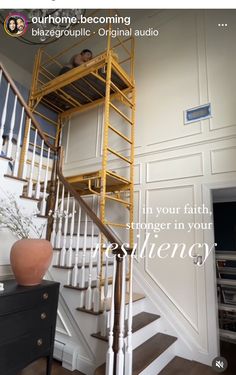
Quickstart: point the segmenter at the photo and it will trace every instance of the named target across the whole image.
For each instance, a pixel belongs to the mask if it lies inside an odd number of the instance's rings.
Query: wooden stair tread
[[[61,269],[65,269],[69,270],[74,268],[74,265],[70,266],[63,266],[57,265],[53,265],[53,268]],[[85,263],[85,268],[89,268],[89,263]],[[108,261],[108,266],[113,265],[113,263],[111,260],[109,263]],[[80,262],[78,265],[78,268],[82,268],[82,264]],[[97,267],[97,263],[93,263],[93,267]],[[106,266],[106,265],[105,261],[102,265],[102,266]]]
[[[99,237],[99,234],[93,234],[94,239],[95,238]],[[92,234],[86,234],[86,237],[92,237]],[[67,235],[65,236],[69,236],[67,237],[71,236],[70,232],[69,232],[65,234]],[[74,231],[73,236],[79,236],[77,235],[79,234],[75,232]],[[84,237],[84,234],[82,233],[80,234],[79,235],[80,237]],[[62,231],[61,235],[63,236],[65,235],[63,231]]]
[[[179,357],[174,357],[174,359],[157,375],[211,375],[215,375],[216,373],[212,368],[212,367],[193,361],[189,360]]]
[[[166,350],[178,339],[176,337],[160,333],[157,333],[149,339],[135,349],[133,351],[133,368],[132,375],[138,375],[143,371],[155,360]],[[95,375],[105,375],[105,363],[99,367],[95,370]]]
[[[10,158],[4,155],[0,155],[0,158],[3,159],[11,161],[13,160],[10,156]]]
[[[25,199],[36,201],[40,201],[41,200],[34,197],[29,197],[25,195],[20,195],[20,198]]]
[[[149,339],[139,346],[133,351],[133,375],[137,375],[150,365],[154,360],[158,357],[174,343],[177,339],[176,337],[168,335],[161,333],[157,333]]]
[[[69,289],[81,291],[89,289],[88,288],[88,282],[85,282],[85,286],[83,288],[79,286],[79,284],[76,285],[78,286],[68,285],[64,285],[64,287]],[[96,280],[92,280],[91,287],[91,288],[95,288],[97,284],[97,281]],[[108,285],[111,285],[112,283],[112,278],[108,278]],[[102,280],[100,284],[102,285],[100,286],[104,286],[104,281],[106,280]],[[126,277],[126,281],[130,280],[128,279],[130,278]]]
[[[22,178],[16,177],[8,174],[4,174],[4,177],[10,178],[16,180],[23,182],[27,182],[27,180]]]
[[[91,250],[90,251],[92,250],[95,251],[96,248],[94,247],[95,248],[88,247],[87,246],[85,250],[87,251]],[[56,247],[52,249],[55,251],[60,251],[62,250],[61,246],[60,248],[56,248]],[[77,250],[81,251],[84,250],[83,247],[81,247]],[[73,246],[72,251],[76,251],[76,248],[74,247]],[[69,250],[69,247],[66,247],[66,250]]]
[[[159,315],[146,312],[142,312],[138,314],[134,316],[133,315],[132,333],[134,333],[143,328],[149,324],[160,318],[160,316]],[[101,336],[101,333],[99,332],[97,333],[91,335],[91,336],[98,339],[105,341],[108,341],[108,334],[107,332],[107,336]],[[125,338],[127,335],[127,328],[128,320],[126,320],[125,323]]]
[[[94,315],[99,315],[103,313],[103,310],[98,311],[100,312],[95,312],[92,310],[86,310],[88,309],[78,307],[76,310],[82,312],[83,312]],[[138,293],[133,293],[133,297],[132,299],[133,303],[138,301],[146,297],[145,296],[145,295]],[[107,299],[107,310],[110,310],[111,300],[111,298]],[[129,302],[129,296],[130,295],[126,294],[125,302],[126,306]]]

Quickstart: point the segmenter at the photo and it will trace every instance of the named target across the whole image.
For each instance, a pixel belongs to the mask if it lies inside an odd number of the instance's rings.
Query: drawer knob
[[[46,293],[43,293],[43,299],[46,300],[48,299],[48,293],[44,292]]]
[[[37,340],[37,346],[42,346],[43,342],[43,340],[41,338]]]
[[[41,318],[42,320],[46,319],[47,316],[45,312],[44,312],[42,313],[41,314]]]

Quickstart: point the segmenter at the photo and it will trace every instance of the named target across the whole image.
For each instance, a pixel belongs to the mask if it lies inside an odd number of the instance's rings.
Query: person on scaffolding
[[[73,56],[72,57],[69,62],[69,63],[62,67],[59,73],[59,75],[61,75],[76,67],[77,67],[87,62],[93,58],[93,55],[91,50],[87,49],[83,49],[80,53]]]

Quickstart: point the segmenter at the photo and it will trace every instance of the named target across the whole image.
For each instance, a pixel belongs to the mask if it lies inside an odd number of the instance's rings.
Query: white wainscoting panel
[[[195,230],[188,233],[186,229],[180,230],[175,230],[174,226],[176,222],[182,222],[187,229],[188,222],[195,222],[196,219],[193,214],[184,214],[183,208],[186,203],[193,205],[195,204],[194,193],[194,185],[149,189],[146,190],[146,207],[152,207],[154,213],[146,215],[146,223],[171,223],[169,230],[163,230],[158,233],[158,238],[151,230],[147,230],[145,234],[150,233],[150,240],[148,244],[148,251],[150,250],[151,244],[155,243],[155,251],[162,243],[170,243],[170,249],[165,251],[163,255],[168,257],[162,259],[156,256],[151,259],[145,257],[145,271],[173,304],[182,314],[195,331],[198,331],[198,294],[196,276],[197,268],[194,266],[193,261],[187,254],[188,249],[195,241]],[[186,256],[183,260],[179,256],[180,250],[175,257],[171,258],[174,243],[184,243],[186,246]],[[156,218],[155,207],[165,207],[174,208],[181,207],[179,214],[161,214]]]
[[[236,162],[235,164],[236,156],[236,147],[232,147],[228,148],[224,148],[211,151],[211,168],[212,174],[216,174],[236,171]]]
[[[152,161],[147,163],[146,168],[146,183],[161,181],[166,180],[173,180],[190,177],[195,177],[204,175],[203,166],[203,153],[197,153],[193,154],[186,155],[173,157],[165,159],[157,160]]]

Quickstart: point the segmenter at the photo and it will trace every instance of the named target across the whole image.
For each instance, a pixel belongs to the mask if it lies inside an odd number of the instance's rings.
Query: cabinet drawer
[[[0,317],[0,346],[4,343],[15,339],[23,335],[33,332],[43,332],[46,330],[48,330],[51,324],[55,319],[56,314],[55,309],[51,305],[47,304],[46,306],[40,306],[34,309],[18,312]]]
[[[0,345],[0,374],[9,375],[15,375],[17,371],[36,359],[42,356],[49,355],[50,351],[51,337],[51,329],[49,329],[48,332],[45,332],[37,334],[31,334],[22,336],[20,340],[15,340],[3,345]]]
[[[1,296],[0,313],[0,317],[4,315],[21,311],[28,309],[31,309],[38,306],[45,308],[48,304],[53,305],[57,303],[57,293],[54,291],[58,289],[57,284],[54,286],[36,289],[30,289],[33,287],[28,287],[28,290],[24,287],[22,292],[18,292],[13,295],[7,294]],[[18,286],[18,290],[22,290],[19,288]]]

